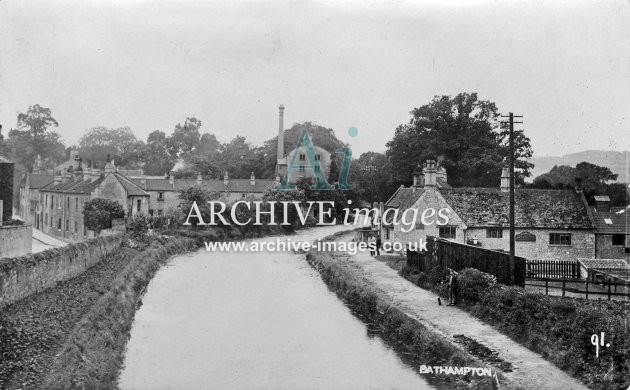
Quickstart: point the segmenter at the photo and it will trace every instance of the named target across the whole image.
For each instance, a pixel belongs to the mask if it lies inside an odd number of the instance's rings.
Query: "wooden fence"
[[[509,258],[509,253],[485,249],[429,236],[427,240],[427,251],[419,252],[407,251],[407,265],[415,268],[422,272],[428,272],[432,269],[438,267],[442,269],[450,268],[457,271],[467,268],[475,268],[481,271],[494,275],[499,283],[511,285],[511,274]],[[525,286],[526,260],[521,257],[515,257],[514,284],[521,286]]]
[[[578,260],[527,260],[527,272],[526,277],[540,279],[548,278],[569,279],[580,279],[580,266]]]

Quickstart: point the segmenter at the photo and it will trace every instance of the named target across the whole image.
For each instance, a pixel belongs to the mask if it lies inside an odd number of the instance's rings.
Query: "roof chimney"
[[[174,172],[172,171],[170,171],[168,176],[169,182],[171,186],[174,186]]]
[[[229,182],[229,178],[227,170],[224,175],[224,177],[223,182],[225,186],[228,186]]]
[[[434,160],[427,160],[425,164],[423,169],[424,179],[424,187],[436,187],[437,175],[436,164]]]
[[[141,172],[140,182],[144,189],[146,189],[146,174],[145,176],[143,169]]]
[[[281,159],[284,158],[284,111],[285,107],[281,104],[279,107],[279,125],[278,136],[277,155],[277,159]]]
[[[54,175],[54,183],[57,184],[61,183],[62,182],[62,178],[61,171],[56,171]]]
[[[595,207],[597,212],[610,212],[610,201],[611,203],[609,196],[594,196],[595,204],[596,202],[596,207]]]
[[[197,176],[196,183],[199,186],[201,186],[202,182],[202,176],[200,172],[199,172]]]
[[[510,184],[510,177],[509,168],[505,167],[502,170],[501,178],[501,182],[500,189],[501,187],[501,192],[509,192]]]
[[[448,182],[447,178],[447,174],[446,169],[442,166],[440,165],[437,170],[437,179],[439,179],[446,183]]]
[[[413,173],[413,187],[415,188],[419,187],[423,187],[424,183],[424,177],[422,168],[419,164],[416,168]]]
[[[250,179],[250,184],[251,186],[255,186],[255,177],[254,172],[251,172]]]

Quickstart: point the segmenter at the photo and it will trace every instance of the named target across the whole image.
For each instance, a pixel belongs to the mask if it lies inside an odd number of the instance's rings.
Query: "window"
[[[246,195],[248,194],[245,193],[240,194],[242,195],[242,198],[246,198]]]
[[[157,212],[158,216],[159,216],[163,215],[163,211],[162,209],[158,209]]]
[[[164,199],[164,193],[162,192],[158,192],[158,201],[163,201]]]
[[[60,230],[62,229],[62,221],[60,217],[58,220],[57,229]]]
[[[47,227],[48,223],[48,216],[49,215],[45,214],[45,224]]]
[[[314,167],[314,171],[316,172],[320,172],[320,167],[321,166],[317,165]]]
[[[503,234],[503,229],[501,228],[487,228],[486,231],[486,238],[503,238],[502,232]]]
[[[141,210],[142,201],[143,200],[139,199],[137,201],[137,211],[140,212]]]
[[[321,157],[321,155],[317,154],[316,157],[316,161],[320,161]]]
[[[305,167],[304,165],[300,165],[299,167],[299,171],[301,172],[305,172]]]
[[[79,201],[78,198],[79,197],[75,198],[75,210],[78,210]]]
[[[50,208],[53,209],[54,205],[54,195],[51,195],[51,197]]]
[[[78,224],[76,220],[74,223],[74,232],[75,234],[78,233]]]
[[[299,156],[299,160],[301,161],[305,161],[306,159],[306,155],[304,153],[300,153]]]
[[[452,238],[456,238],[456,226],[440,226],[439,229],[439,237],[448,239]]]
[[[550,233],[549,238],[549,244],[552,245],[564,245],[566,246],[571,245],[571,233]]]
[[[619,246],[625,246],[625,235],[623,234],[613,234],[612,237],[612,245]]]
[[[66,205],[66,209],[70,209],[70,197],[67,197]]]
[[[65,223],[65,230],[68,231],[69,231],[69,220],[66,220]]]

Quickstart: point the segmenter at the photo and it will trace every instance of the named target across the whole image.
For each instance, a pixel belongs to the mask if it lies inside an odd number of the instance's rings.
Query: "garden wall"
[[[44,252],[17,257],[0,259],[0,308],[33,294],[55,285],[58,281],[64,281],[80,274],[119,248],[122,242],[122,236],[109,236],[95,239],[80,243],[73,244],[60,248],[49,249]]]

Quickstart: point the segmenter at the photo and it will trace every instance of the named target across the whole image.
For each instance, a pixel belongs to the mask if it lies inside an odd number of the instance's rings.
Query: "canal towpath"
[[[449,340],[454,340],[453,336],[462,334],[479,342],[497,353],[499,358],[512,364],[513,368],[512,372],[504,372],[504,376],[514,383],[532,389],[555,389],[559,390],[570,389],[588,389],[583,384],[546,360],[540,355],[519,344],[494,328],[457,307],[442,305],[438,305],[438,296],[430,291],[420,288],[401,276],[384,262],[373,257],[366,251],[360,251],[355,255],[343,255],[338,258],[339,263],[344,262],[362,277],[373,283],[375,287],[388,296],[396,307],[440,335]],[[337,240],[350,240],[352,236],[344,235]]]

